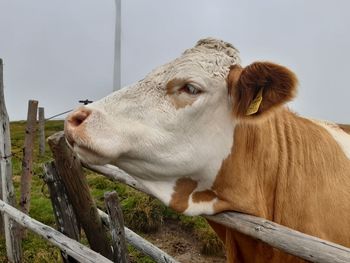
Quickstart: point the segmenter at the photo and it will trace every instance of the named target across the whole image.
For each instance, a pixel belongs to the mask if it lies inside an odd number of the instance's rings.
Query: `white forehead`
[[[169,63],[159,67],[146,76],[145,80],[162,81],[166,81],[176,77],[180,78],[190,76],[194,77],[221,78],[226,79],[231,65],[239,64],[241,63],[238,50],[232,45],[226,42],[212,38],[207,38],[198,41],[194,47],[187,50],[178,58]]]
[[[116,92],[94,103],[89,107],[104,108],[109,108],[113,103],[113,108],[129,107],[133,107],[134,111],[146,105],[159,105],[153,108],[160,108],[161,103],[163,107],[172,108],[168,105],[168,101],[163,99],[166,92],[166,83],[175,78],[180,78],[188,80],[197,80],[194,82],[201,82],[205,83],[217,80],[225,82],[231,65],[240,64],[239,51],[232,45],[226,42],[212,38],[207,38],[198,41],[194,47],[186,50],[181,56],[170,62],[153,70],[143,79],[137,83]],[[147,99],[140,100],[140,96],[144,97],[148,94]],[[123,100],[122,104],[115,102]]]

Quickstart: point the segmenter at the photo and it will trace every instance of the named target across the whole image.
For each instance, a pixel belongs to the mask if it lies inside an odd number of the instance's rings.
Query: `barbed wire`
[[[72,109],[58,114],[56,114],[48,118],[45,118],[45,121],[47,121],[59,116],[63,115],[72,111],[74,110]]]
[[[45,121],[47,121],[60,116],[68,113],[73,111],[75,109],[72,109],[65,111],[61,113],[56,114],[48,118],[45,118]],[[87,105],[93,102],[94,101],[88,100],[90,99],[87,99],[83,100],[79,100],[78,102],[83,104],[86,105]]]
[[[4,159],[6,160],[12,158],[10,159],[15,159],[20,162],[23,163],[24,147],[21,143],[19,144],[18,140],[16,140],[11,142],[12,148],[11,152],[9,155],[5,155],[5,156],[0,155],[0,159]],[[75,109],[71,109],[54,115],[48,118],[45,118],[45,121],[47,121],[59,116],[66,114],[73,111]],[[79,103],[81,103],[85,105],[92,103],[94,101],[87,99],[85,100],[79,100]],[[32,171],[33,176],[38,175],[40,176],[40,172],[39,174],[34,171],[34,169],[32,169],[31,173]],[[39,129],[39,127],[36,127],[35,131],[37,132]],[[17,150],[13,150],[13,148],[19,149]],[[35,162],[32,163],[35,165]]]
[[[20,149],[22,150],[16,151],[12,151],[10,155],[1,158],[7,159],[11,158],[12,159],[17,159],[22,165],[23,167],[23,152],[24,148]],[[36,170],[36,167],[34,166],[42,165],[42,163],[38,163],[35,161],[33,161],[33,166],[31,170],[32,176],[39,176],[39,178],[43,178],[44,176],[44,172],[42,171],[38,172],[34,171]],[[47,183],[43,180],[40,189],[40,191],[45,198],[50,198],[47,187]],[[11,159],[12,164],[13,166],[13,163]],[[19,174],[18,174],[19,176],[21,175]]]
[[[18,161],[23,165],[24,157],[23,159],[24,151],[24,146],[19,145],[13,141],[11,143],[12,149],[10,154],[8,155],[3,155],[5,156],[0,155],[0,159],[8,160],[9,161],[13,164],[12,159],[16,159]],[[73,111],[75,109],[71,109],[54,115],[48,118],[45,118],[45,121],[47,121]],[[45,181],[44,180],[41,186],[41,193],[42,193],[44,197],[49,198],[46,187],[47,185]],[[33,166],[31,170],[32,175],[35,176],[43,177],[43,175],[40,171],[39,173],[35,171],[35,165],[39,165],[34,160],[33,162]],[[93,101],[87,99],[85,100],[79,100],[79,103],[84,103],[82,104],[86,105],[93,102]],[[13,148],[18,148],[21,150],[18,150],[14,151]],[[37,132],[39,128],[37,127],[35,128],[36,132]]]

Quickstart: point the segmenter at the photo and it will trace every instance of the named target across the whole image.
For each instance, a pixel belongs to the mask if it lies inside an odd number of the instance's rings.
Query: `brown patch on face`
[[[188,95],[183,92],[181,92],[181,87],[183,87],[186,83],[186,81],[182,79],[172,79],[167,83],[166,88],[166,94],[169,96],[170,100],[177,110],[191,105],[195,102],[196,98],[196,97]]]
[[[169,206],[176,211],[180,213],[184,212],[188,207],[189,205],[189,197],[196,187],[197,187],[198,183],[195,181],[189,178],[181,178],[176,181],[176,184],[174,188],[174,192],[172,195],[171,200]]]
[[[179,87],[180,87],[185,83],[184,80],[176,78],[171,80],[167,83],[166,88],[166,93],[167,95],[171,95],[178,92]]]
[[[205,202],[209,202],[216,198],[217,197],[215,193],[213,191],[209,190],[203,190],[205,191],[194,192],[192,195],[192,200],[194,203]]]

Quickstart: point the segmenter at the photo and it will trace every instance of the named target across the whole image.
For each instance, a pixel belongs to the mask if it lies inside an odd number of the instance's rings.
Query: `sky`
[[[186,49],[191,47],[200,39],[209,36],[219,38],[231,43],[240,50],[243,66],[259,60],[272,61],[288,67],[296,73],[299,79],[299,88],[298,97],[289,106],[301,115],[313,118],[330,120],[341,123],[350,123],[350,113],[349,106],[350,90],[348,80],[350,73],[350,17],[347,13],[350,9],[350,0],[249,0],[245,1],[237,0],[122,0],[122,86],[131,84],[141,79],[152,69],[177,57]],[[114,0],[0,0],[0,56],[4,61],[5,98],[10,120],[26,119],[28,99],[35,99],[39,101],[39,106],[44,107],[47,117],[75,108],[81,99],[98,100],[113,91],[113,78],[115,5]]]

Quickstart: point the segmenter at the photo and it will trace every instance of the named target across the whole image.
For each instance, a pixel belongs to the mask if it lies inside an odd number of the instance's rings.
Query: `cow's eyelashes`
[[[184,92],[191,95],[197,95],[203,92],[198,88],[192,84],[185,84],[180,90],[180,92]]]

